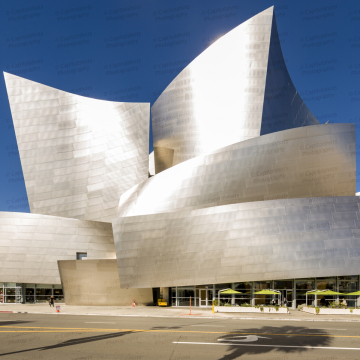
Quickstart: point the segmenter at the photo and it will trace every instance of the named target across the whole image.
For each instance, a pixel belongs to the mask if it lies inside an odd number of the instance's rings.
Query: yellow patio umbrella
[[[218,293],[218,306],[220,306],[220,293],[223,294],[242,294],[242,292],[239,292],[229,288],[227,289],[219,290]]]

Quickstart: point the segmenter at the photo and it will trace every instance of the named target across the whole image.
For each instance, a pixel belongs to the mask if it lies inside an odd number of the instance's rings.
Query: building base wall
[[[93,306],[131,306],[134,301],[136,305],[148,305],[153,304],[153,296],[151,288],[143,289],[121,289],[120,284],[116,259],[112,260],[80,260],[58,261],[60,276],[65,298],[65,304],[70,305]]]

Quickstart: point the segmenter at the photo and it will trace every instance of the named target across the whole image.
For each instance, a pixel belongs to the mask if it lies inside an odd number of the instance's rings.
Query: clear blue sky
[[[143,0],[119,1],[23,1],[2,1],[0,17],[0,69],[62,90],[99,99],[119,101],[148,102],[152,105],[158,96],[178,73],[218,37],[226,33],[259,12],[274,4],[282,48],[289,72],[296,87],[310,109],[321,122],[355,123],[357,130],[360,125],[359,107],[360,103],[360,1],[354,1],[247,1],[229,0],[185,1],[147,1]],[[3,77],[0,82],[0,192],[0,211],[29,211],[9,105]]]

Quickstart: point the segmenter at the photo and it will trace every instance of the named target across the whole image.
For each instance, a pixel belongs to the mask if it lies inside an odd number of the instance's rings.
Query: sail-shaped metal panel
[[[31,213],[110,222],[114,217],[121,194],[133,186],[148,178],[149,157],[148,153],[149,143],[149,127],[150,107],[148,103],[123,103],[99,100],[72,94],[13,75],[5,73],[5,78],[29,203]]]
[[[261,135],[302,126],[320,124],[306,106],[297,92],[288,73],[281,49],[273,7],[270,7],[232,30],[214,43],[187,66],[169,85],[159,97],[151,108],[154,143],[155,169],[157,173],[202,154]]]

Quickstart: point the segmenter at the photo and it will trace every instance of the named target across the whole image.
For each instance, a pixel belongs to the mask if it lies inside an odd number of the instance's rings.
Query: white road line
[[[205,345],[212,345],[227,346],[231,345],[232,346],[241,346],[262,347],[283,348],[296,348],[311,349],[315,349],[336,350],[356,350],[360,351],[360,348],[353,348],[333,347],[329,347],[309,346],[296,346],[276,345],[267,345],[247,344],[238,344],[230,343],[232,344],[220,343],[210,343],[190,342],[172,342],[175,344],[184,344]]]
[[[117,324],[114,322],[84,322],[87,323],[99,323],[102,324],[100,323],[113,324]]]
[[[204,327],[202,326],[211,327],[225,327],[225,326],[211,325],[190,325],[193,326],[197,326]]]

